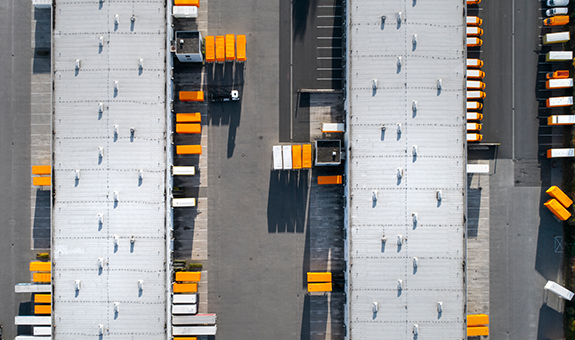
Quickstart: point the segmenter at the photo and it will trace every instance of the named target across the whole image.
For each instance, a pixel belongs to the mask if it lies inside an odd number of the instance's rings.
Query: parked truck
[[[572,88],[573,86],[573,78],[567,78],[563,79],[550,79],[546,81],[546,89],[555,89]]]
[[[481,131],[482,129],[482,124],[477,123],[473,122],[469,122],[465,125],[467,125],[467,131]]]
[[[476,101],[467,101],[467,110],[480,110],[483,108],[483,104]]]
[[[469,79],[482,79],[485,77],[485,73],[483,71],[475,69],[467,69],[466,73],[466,77]]]
[[[570,35],[568,31],[564,31],[566,32],[549,33],[545,34],[543,38],[543,44],[548,44],[561,43],[566,42],[570,40]]]
[[[466,35],[469,37],[475,37],[482,36],[483,34],[483,30],[480,28],[476,26],[467,26],[466,29]]]
[[[483,82],[475,80],[467,80],[467,89],[471,89],[484,90],[486,86]]]
[[[475,112],[469,112],[468,110],[466,117],[466,118],[468,121],[481,120],[483,119],[483,115],[481,113]]]
[[[571,51],[551,51],[546,54],[546,62],[563,61],[569,61],[573,59],[573,52]]]
[[[567,70],[558,70],[556,71],[547,73],[546,76],[547,79],[562,79],[569,78],[569,71]]]
[[[484,64],[482,60],[475,58],[468,58],[467,61],[467,67],[470,68],[479,68],[483,67]]]
[[[573,104],[573,97],[571,96],[564,96],[562,97],[551,97],[546,100],[546,107],[550,108],[572,106]]]
[[[552,115],[547,118],[547,121],[548,125],[574,125],[575,123],[575,115]]]
[[[467,142],[478,142],[482,140],[482,135],[478,133],[467,133]]]
[[[482,99],[486,97],[486,96],[485,92],[481,91],[467,91],[467,99]]]
[[[559,16],[555,16],[550,18],[544,19],[543,24],[546,26],[558,26],[565,25],[569,23],[569,16],[567,15],[561,15]]]
[[[482,19],[476,16],[467,16],[466,19],[466,24],[469,26],[478,26],[482,25]]]

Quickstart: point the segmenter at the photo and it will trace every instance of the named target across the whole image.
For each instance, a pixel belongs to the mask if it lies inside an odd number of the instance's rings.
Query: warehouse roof
[[[465,313],[466,295],[464,263],[466,252],[465,248],[466,176],[465,7],[460,0],[440,0],[431,2],[395,0],[389,1],[358,0],[348,7],[349,19],[348,77],[349,133],[348,188],[350,196],[347,208],[349,219],[349,306],[348,325],[352,339],[414,339],[414,331],[423,339],[465,339]]]
[[[109,339],[123,339],[136,335],[140,339],[158,339],[166,336],[166,293],[165,170],[166,166],[165,105],[166,14],[164,1],[56,1],[54,10],[55,26],[53,30],[54,112],[54,200],[52,234],[54,339],[71,339],[102,335]]]

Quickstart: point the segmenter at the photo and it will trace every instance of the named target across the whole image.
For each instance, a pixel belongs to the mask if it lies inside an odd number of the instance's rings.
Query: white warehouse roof
[[[465,320],[466,293],[464,263],[466,252],[465,242],[466,184],[466,87],[465,4],[459,0],[416,1],[408,0],[356,0],[348,5],[348,77],[347,82],[349,148],[347,189],[350,197],[347,206],[349,236],[347,240],[350,269],[348,280],[348,309],[347,322],[350,339],[462,339],[466,337]]]
[[[166,87],[165,61],[166,55],[166,14],[164,1],[56,1],[54,11],[53,50],[54,92],[53,187],[55,191],[52,226],[54,339],[96,338],[101,334],[104,339],[125,339],[135,336],[139,339],[158,339],[166,337],[166,235],[165,169]]]

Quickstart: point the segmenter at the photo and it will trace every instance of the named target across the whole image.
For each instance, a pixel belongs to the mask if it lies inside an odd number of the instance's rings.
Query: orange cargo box
[[[293,145],[292,148],[292,168],[295,169],[301,169],[302,167],[302,156],[301,145]]]
[[[51,314],[51,305],[35,305],[34,308],[34,314]]]
[[[176,272],[175,279],[175,281],[180,282],[199,282],[201,278],[201,272]]]
[[[201,145],[177,145],[176,148],[176,153],[180,155],[185,154],[198,154],[198,155],[202,154],[202,149]]]
[[[330,282],[328,283],[308,283],[308,292],[328,292],[332,291],[332,283]]]
[[[34,302],[37,303],[51,303],[51,294],[35,294],[34,297]]]
[[[313,283],[322,282],[332,282],[332,273],[328,272],[308,272],[307,275],[307,282]]]
[[[564,208],[556,199],[551,199],[544,203],[544,204],[559,220],[564,221],[568,219],[571,215],[571,213]]]
[[[201,125],[199,124],[176,124],[176,132],[182,134],[200,134],[201,132]]]
[[[243,62],[246,61],[246,36],[244,35],[238,35],[236,44],[237,48],[237,61]]]
[[[225,47],[226,61],[233,61],[236,59],[235,46],[235,35],[233,34],[228,34],[226,35],[225,36]]]
[[[479,326],[477,327],[467,327],[467,335],[468,337],[473,336],[488,336],[489,334],[489,328],[486,326]]]
[[[174,283],[173,286],[173,293],[193,293],[197,292],[197,283]]]
[[[554,72],[550,72],[546,74],[546,78],[549,79],[564,79],[569,78],[569,70],[558,70]]]
[[[197,340],[197,337],[174,337],[174,340]]]
[[[51,270],[51,262],[47,262],[33,261],[35,262],[30,262],[29,269],[31,271],[46,272],[50,272]]]
[[[51,173],[51,166],[49,165],[35,165],[37,166],[32,166],[32,174],[37,175],[50,175]]]
[[[40,282],[47,283],[51,281],[51,274],[45,273],[34,273],[33,276],[33,282],[37,283]]]
[[[302,147],[302,168],[306,169],[310,169],[312,166],[312,148],[311,144],[304,144]]]
[[[201,121],[201,115],[200,111],[195,113],[177,113],[176,116],[176,122],[179,123],[200,123]]]
[[[318,176],[318,185],[338,184],[342,184],[342,175],[338,175],[334,176]]]
[[[184,101],[184,102],[188,101],[203,102],[204,100],[204,95],[203,91],[180,91],[179,93],[179,97],[180,101]]]
[[[49,186],[52,184],[51,177],[33,177],[33,185],[36,186]]]
[[[214,36],[206,36],[205,41],[205,54],[206,62],[214,62],[215,60],[215,43]]]
[[[566,208],[569,208],[573,203],[573,202],[561,189],[556,186],[552,186],[545,192],[548,194],[552,197],[554,198]]]
[[[489,323],[489,316],[485,314],[475,314],[471,315],[467,315],[467,326],[477,326],[488,325]]]
[[[220,62],[224,62],[225,60],[225,37],[223,36],[216,36],[215,40],[216,52],[216,61]]]
[[[199,8],[200,4],[199,0],[174,0],[174,5],[177,6],[195,6]]]

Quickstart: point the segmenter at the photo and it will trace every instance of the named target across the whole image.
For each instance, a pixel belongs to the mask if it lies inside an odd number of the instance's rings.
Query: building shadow
[[[32,73],[35,74],[50,73],[51,69],[51,9],[41,8],[35,7],[33,15],[36,24],[34,34],[34,41],[35,45],[32,58]]]
[[[563,339],[564,335],[563,326],[563,315],[545,304],[543,304],[540,309],[538,323],[537,338],[538,340],[557,339]]]
[[[42,190],[38,189],[36,192],[36,199],[33,217],[32,235],[34,247],[36,249],[50,249],[50,240],[51,222],[50,218],[51,214],[51,201],[50,203],[51,194],[51,190]]]
[[[292,171],[275,171],[271,170],[270,175],[267,211],[268,229],[268,233],[304,233],[306,210],[309,204],[308,199],[309,183],[308,170]]]

